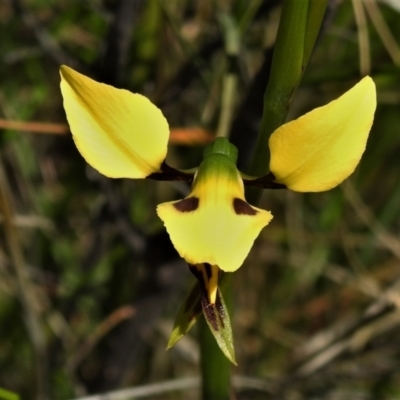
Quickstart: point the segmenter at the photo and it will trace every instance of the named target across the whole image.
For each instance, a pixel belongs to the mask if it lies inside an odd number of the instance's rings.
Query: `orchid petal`
[[[269,145],[271,154],[270,169],[277,183],[286,185],[289,189],[300,192],[316,192],[328,190],[338,185],[354,171],[364,151],[373,120],[376,104],[376,91],[374,81],[369,77],[365,77],[351,89],[337,99],[322,107],[316,109],[295,120],[281,126],[270,136]]]
[[[169,136],[169,129],[168,124],[161,111],[144,96],[97,82],[65,66],[60,69],[61,79],[61,89],[64,100],[64,107],[74,140],[78,149],[87,162],[101,173],[112,178],[144,178],[152,173],[159,172],[167,153],[167,144]]]
[[[160,204],[157,208],[158,215],[163,220],[172,242],[180,255],[190,264],[198,264],[207,263],[211,265],[217,265],[222,271],[233,272],[239,268],[248,254],[255,240],[264,226],[268,224],[273,217],[270,212],[249,205],[244,198],[243,183],[236,168],[227,172],[222,163],[217,162],[209,168],[201,178],[196,176],[192,191],[187,199]],[[200,172],[204,173],[200,166]]]

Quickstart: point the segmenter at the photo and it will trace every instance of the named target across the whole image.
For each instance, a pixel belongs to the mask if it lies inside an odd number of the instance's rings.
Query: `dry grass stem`
[[[367,21],[363,7],[363,0],[352,0],[355,18],[357,26],[357,30],[359,46],[360,75],[364,76],[369,74],[371,69],[370,50]]]

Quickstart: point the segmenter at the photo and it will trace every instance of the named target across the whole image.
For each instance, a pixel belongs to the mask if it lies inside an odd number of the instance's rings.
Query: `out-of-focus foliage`
[[[188,189],[184,186],[143,181],[109,180],[88,167],[78,153],[69,134],[37,134],[33,122],[66,124],[59,89],[58,67],[62,62],[96,79],[146,95],[162,108],[172,127],[202,127],[213,132],[218,129],[223,78],[229,70],[237,75],[236,107],[231,128],[233,141],[239,145],[240,168],[246,170],[260,118],[274,35],[279,18],[280,1],[210,0],[141,1],[137,0],[74,1],[8,0],[0,3],[1,40],[0,47],[0,387],[19,394],[21,398],[76,398],[88,394],[153,383],[198,375],[198,348],[193,336],[185,337],[174,349],[164,352],[177,308],[194,281],[186,266],[177,256],[154,210],[158,203],[181,197]],[[331,1],[324,26],[292,108],[292,118],[341,95],[360,78],[360,51],[363,71],[368,71],[378,86],[378,109],[366,152],[354,175],[340,187],[326,193],[305,195],[282,191],[265,191],[261,207],[274,210],[274,220],[263,232],[243,267],[234,276],[234,329],[238,366],[233,370],[237,399],[392,399],[400,397],[400,311],[400,187],[399,183],[400,123],[400,13],[387,2]],[[170,145],[169,164],[183,168],[197,166],[203,148]],[[238,24],[240,45],[239,58],[226,57],[223,14]],[[152,398],[196,398],[197,388],[160,394]],[[7,129],[10,120],[26,121],[24,129]]]

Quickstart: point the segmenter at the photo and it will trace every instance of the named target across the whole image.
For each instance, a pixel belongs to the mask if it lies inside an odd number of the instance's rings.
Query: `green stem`
[[[227,70],[224,75],[222,87],[221,110],[216,137],[227,137],[230,131],[232,119],[234,113],[237,87],[238,79],[236,71],[236,68],[233,68],[234,61],[237,62],[240,44],[239,32],[235,22],[230,14],[222,13],[219,17],[219,22],[224,33],[225,43],[225,51],[227,60]]]
[[[230,380],[231,364],[219,348],[203,316],[198,320],[201,362],[200,364],[202,376],[202,399],[207,400],[211,399],[226,400],[230,400]],[[224,281],[221,288],[228,310],[231,310],[231,274],[225,274]]]
[[[268,143],[270,135],[281,125],[286,121],[288,111],[292,100],[301,80],[319,32],[327,4],[327,0],[284,0],[275,46],[269,80],[264,96],[264,107],[260,130],[253,160],[250,169],[250,175],[257,176],[263,176],[268,172],[269,158],[269,148]],[[248,194],[247,199],[254,203],[258,202],[261,192],[253,189]]]

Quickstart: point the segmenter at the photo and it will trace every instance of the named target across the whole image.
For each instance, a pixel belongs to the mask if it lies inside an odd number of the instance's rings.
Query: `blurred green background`
[[[59,64],[66,64],[102,82],[146,95],[162,109],[172,128],[185,128],[174,135],[167,158],[171,165],[182,168],[198,166],[206,136],[198,127],[211,134],[221,128],[223,79],[231,75],[237,84],[231,95],[233,114],[227,125],[240,154],[239,167],[246,172],[261,118],[263,93],[266,86],[281,4],[280,0],[147,0],[2,0],[0,10],[0,387],[19,394],[22,399],[69,399],[146,384],[145,394],[154,399],[198,399],[198,381],[189,379],[199,375],[196,328],[171,351],[165,349],[176,312],[194,279],[184,262],[177,255],[154,210],[158,203],[183,197],[189,191],[185,185],[145,181],[109,180],[87,166],[77,151],[66,126],[59,86]],[[275,218],[260,236],[243,267],[233,276],[233,324],[238,367],[233,368],[235,399],[400,399],[400,181],[400,1],[330,1],[321,33],[289,115],[292,119],[343,94],[365,74],[371,74],[378,88],[378,107],[366,152],[354,175],[339,187],[326,193],[302,194],[285,191],[265,191],[260,206],[271,211]],[[230,54],[226,44],[234,28],[238,33],[239,54]],[[169,380],[173,393],[158,385]],[[0,390],[0,398],[10,398]]]

